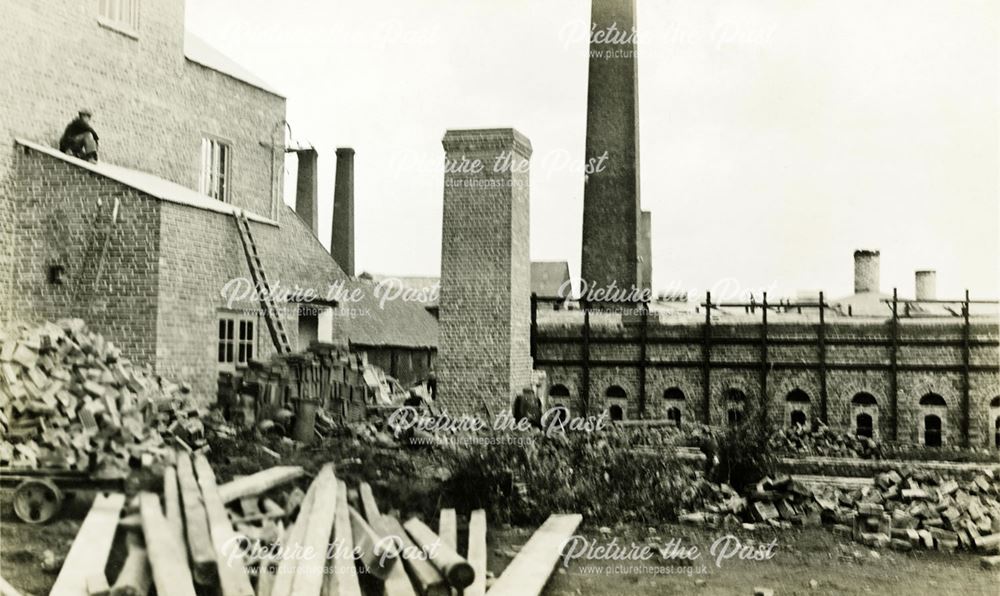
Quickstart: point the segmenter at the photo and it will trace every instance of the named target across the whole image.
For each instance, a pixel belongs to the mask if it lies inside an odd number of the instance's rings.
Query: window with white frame
[[[234,318],[220,318],[219,323],[218,348],[218,361],[221,366],[239,366],[247,364],[254,357],[255,335],[255,325],[253,320]]]
[[[110,23],[134,31],[138,31],[139,25],[140,0],[99,0],[99,14],[101,18]]]
[[[231,161],[231,147],[226,143],[220,140],[211,138],[203,138],[201,152],[201,178],[200,191],[212,198],[222,201],[229,201],[229,185]]]

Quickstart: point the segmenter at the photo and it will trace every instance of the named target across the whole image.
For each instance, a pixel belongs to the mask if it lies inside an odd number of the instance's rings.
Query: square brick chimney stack
[[[915,272],[915,298],[918,300],[936,300],[936,271],[932,270],[920,270]]]
[[[868,293],[878,293],[880,290],[880,252],[877,250],[856,250],[854,253],[854,262],[855,266],[854,277],[854,282],[855,294]]]
[[[332,256],[348,276],[355,276],[354,246],[354,148],[336,148],[336,173],[334,197],[334,206],[330,248]]]
[[[314,148],[294,150],[297,156],[297,169],[296,198],[295,209],[297,214],[312,231],[314,235],[318,235],[318,154]]]
[[[483,413],[483,404],[488,404],[493,414],[509,410],[514,395],[531,386],[530,325],[529,183],[528,163],[532,151],[529,139],[513,129],[448,130],[443,140],[446,157],[444,188],[439,323],[438,389],[441,401],[450,414]]]

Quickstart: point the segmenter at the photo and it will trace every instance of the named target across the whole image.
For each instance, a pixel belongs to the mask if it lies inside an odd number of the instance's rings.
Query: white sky
[[[800,289],[824,289],[832,298],[852,292],[852,250],[870,248],[882,250],[882,289],[912,295],[914,269],[937,268],[939,298],[956,297],[967,286],[979,298],[1000,295],[1000,176],[998,82],[1000,75],[1000,2],[993,0],[757,0],[638,0],[642,202],[653,214],[654,289],[742,288],[786,296]],[[533,260],[568,260],[575,278],[579,271],[583,178],[568,165],[583,162],[586,106],[588,1],[582,0],[187,0],[188,28],[284,92],[295,140],[312,143],[320,152],[320,238],[329,243],[336,146],[355,147],[356,270],[409,275],[438,275],[444,153],[440,141],[447,128],[516,127],[533,141],[531,247]]]

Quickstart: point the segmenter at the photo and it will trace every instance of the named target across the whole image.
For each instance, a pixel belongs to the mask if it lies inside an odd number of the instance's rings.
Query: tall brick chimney
[[[936,300],[936,271],[932,270],[920,270],[915,272],[915,298],[918,300]]]
[[[856,250],[854,253],[854,286],[856,294],[865,293],[876,293],[880,291],[880,252],[876,250]]]
[[[513,129],[448,130],[443,140],[446,157],[443,211],[439,324],[438,388],[441,401],[451,414],[482,412],[484,402],[493,412],[508,411],[514,395],[531,385],[530,326],[529,183],[528,163],[532,151],[529,139]]]
[[[314,235],[318,235],[318,154],[314,148],[296,149],[297,159],[297,174],[295,210],[298,215],[310,228]]]
[[[351,148],[336,148],[337,157],[333,215],[330,250],[334,259],[349,276],[355,276],[354,263],[354,158],[355,151]]]
[[[638,117],[636,44],[633,32],[635,24],[635,0],[592,0],[592,27],[589,60],[585,159],[590,167],[584,189],[584,211],[581,272],[583,280],[595,287],[607,287],[613,282],[620,288],[641,287],[639,230],[640,226]]]

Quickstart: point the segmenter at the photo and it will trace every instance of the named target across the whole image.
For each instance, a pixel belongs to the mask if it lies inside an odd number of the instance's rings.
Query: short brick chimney
[[[918,300],[936,300],[936,271],[932,270],[921,270],[915,272],[915,298]]]
[[[880,252],[876,250],[856,250],[854,253],[854,286],[856,294],[867,293],[876,293],[880,291]]]
[[[354,148],[336,148],[336,173],[334,197],[334,206],[330,250],[334,259],[341,267],[347,275],[354,277],[354,204]]]
[[[314,235],[318,235],[318,155],[315,149],[296,149],[298,166],[295,209],[297,214],[312,231]]]

